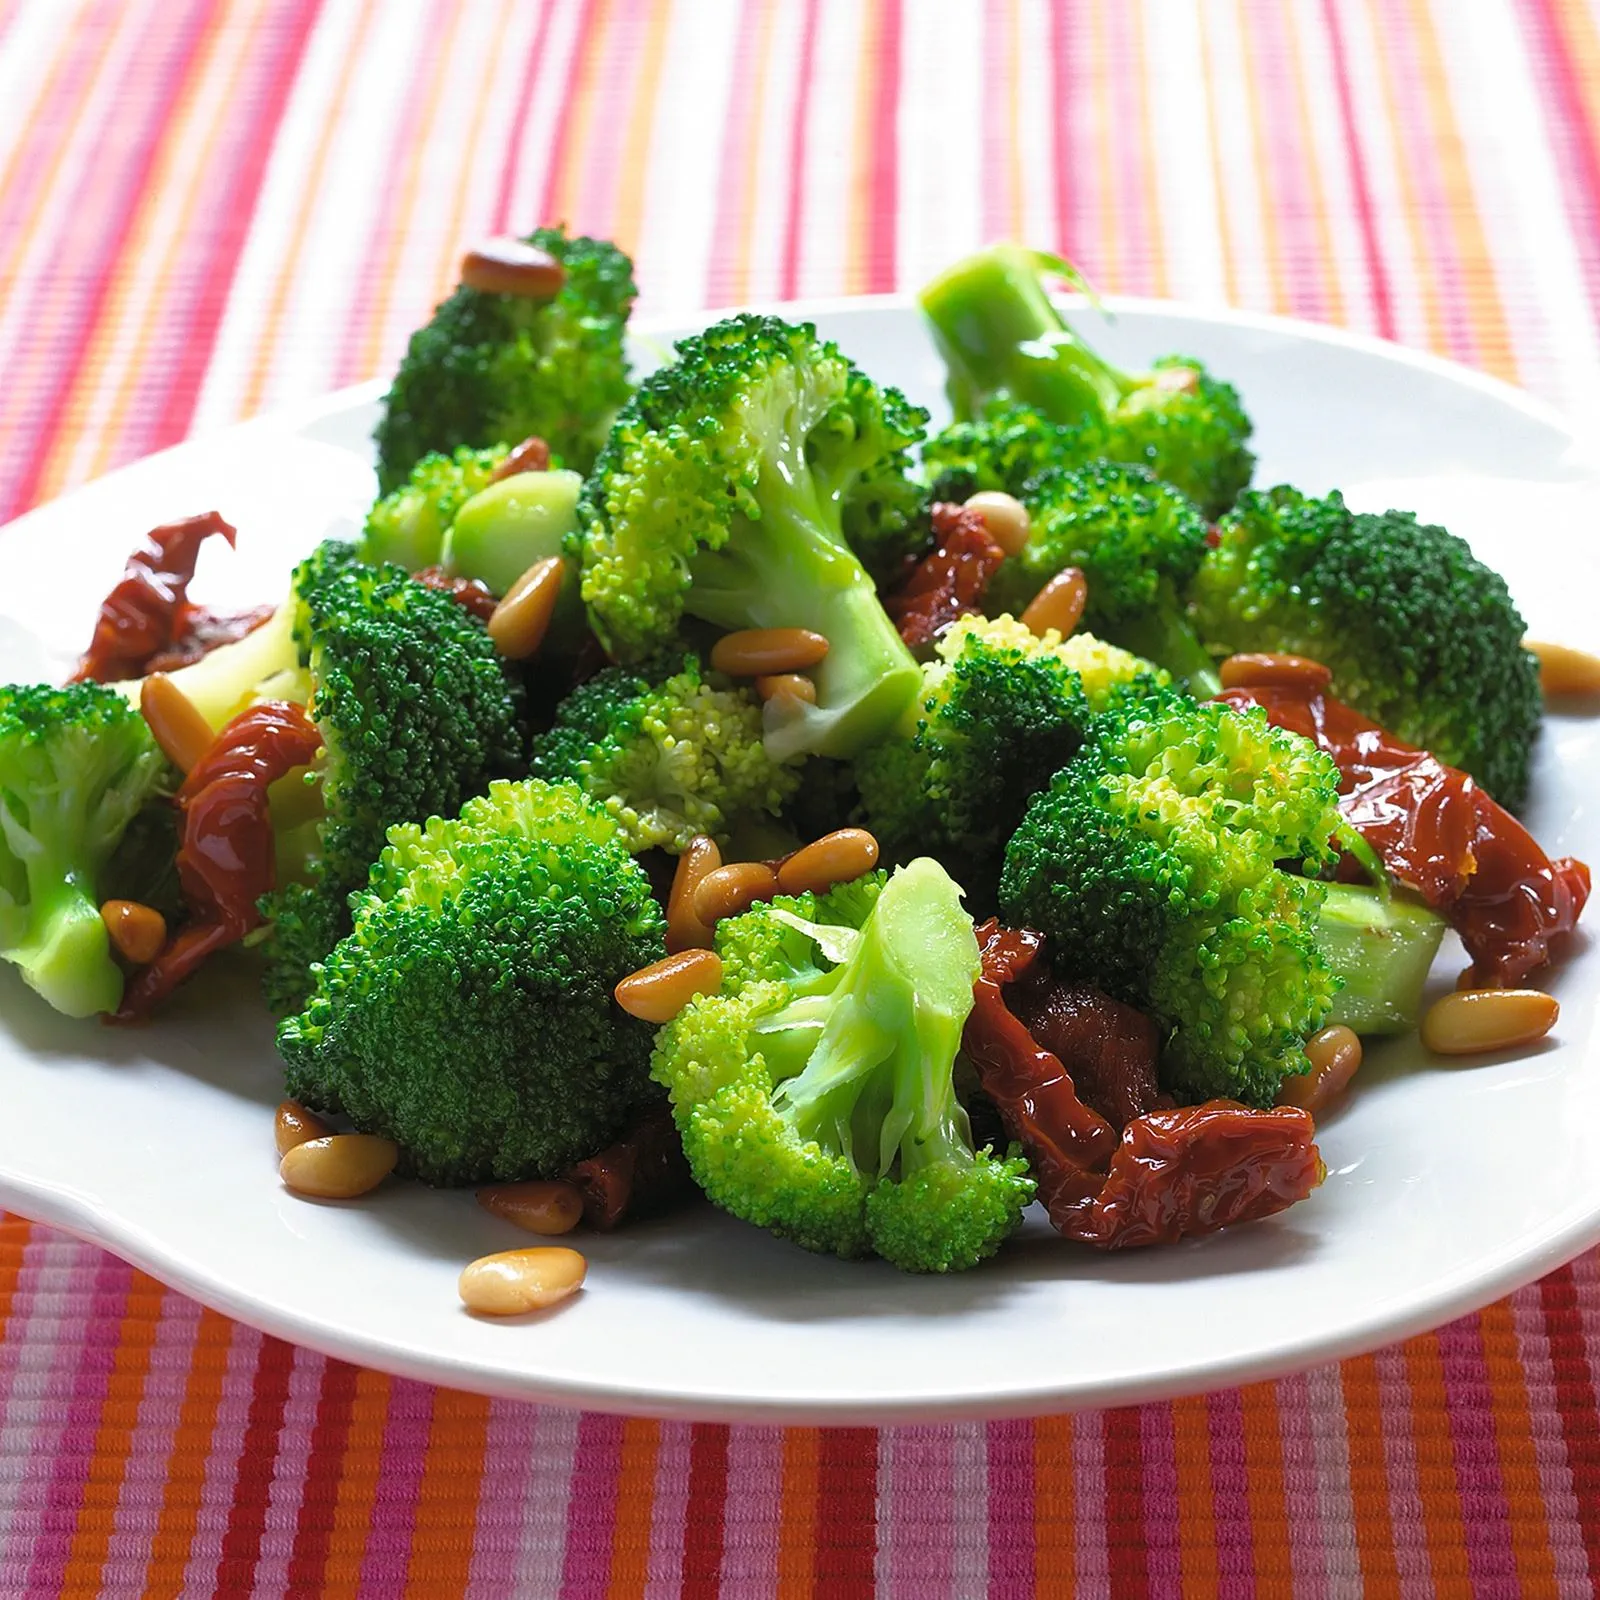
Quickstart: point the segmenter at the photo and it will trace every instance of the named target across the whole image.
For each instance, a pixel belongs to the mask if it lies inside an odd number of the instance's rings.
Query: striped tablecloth
[[[1594,407],[1600,260],[1600,22],[1582,0],[529,0],[0,0],[0,516],[200,429],[383,372],[450,281],[463,240],[548,219],[616,236],[637,254],[644,315],[751,300],[909,288],[960,250],[1009,234],[1061,249],[1108,290],[1237,304],[1343,323],[1468,361],[1584,412]],[[657,1423],[490,1402],[332,1363],[232,1324],[91,1248],[14,1217],[0,1225],[0,1592],[149,1593],[866,1595],[1193,1594],[1587,1594],[1600,1570],[1600,1261],[1591,1257],[1438,1334],[1281,1382],[1164,1405],[1026,1422],[825,1432]]]

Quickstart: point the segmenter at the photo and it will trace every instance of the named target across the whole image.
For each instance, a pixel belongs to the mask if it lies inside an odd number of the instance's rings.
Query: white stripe
[[[66,39],[77,31],[80,14],[74,6],[57,0],[29,0],[20,9],[4,33],[4,48],[0,52],[0,150],[13,157],[36,118],[52,74],[42,68],[47,62],[54,66]]]
[[[1077,1594],[1087,1600],[1110,1596],[1109,1561],[1105,1507],[1104,1419],[1101,1412],[1082,1412],[1071,1418],[1072,1432],[1071,1448],[1076,1528],[1075,1571]],[[1090,1514],[1091,1505],[1097,1508],[1098,1514]]]
[[[730,1430],[721,1591],[726,1600],[753,1600],[770,1595],[776,1586],[777,1560],[781,1534],[783,1429],[772,1426],[740,1425]]]
[[[533,1447],[528,1456],[521,1543],[521,1559],[513,1593],[540,1596],[558,1593],[564,1568],[569,1497],[576,1454],[580,1414],[572,1410],[542,1407],[537,1412]]]
[[[533,79],[523,145],[516,157],[515,179],[510,198],[508,225],[513,233],[524,234],[537,227],[565,220],[541,215],[543,198],[557,141],[563,93],[572,65],[572,55],[577,46],[582,0],[549,0],[550,21],[544,49]],[[526,9],[536,22],[539,6],[528,4]]]
[[[806,130],[806,156],[804,180],[804,208],[800,239],[798,292],[802,297],[836,295],[846,292],[852,214],[855,203],[856,140],[858,83],[864,68],[865,27],[872,13],[852,0],[820,0]]]
[[[1329,1595],[1337,1597],[1360,1596],[1362,1575],[1351,1486],[1347,1417],[1340,1370],[1335,1364],[1313,1368],[1304,1376],[1315,1466],[1320,1541]]]
[[[755,129],[757,164],[748,227],[750,250],[748,266],[749,299],[759,302],[775,298],[781,293],[782,261],[791,186],[801,178],[792,138],[799,89],[804,29],[804,7],[797,4],[780,8],[764,25],[769,29],[762,100],[757,107]]]
[[[681,1593],[685,1537],[689,1510],[688,1495],[691,1467],[692,1425],[685,1422],[661,1422],[655,1476],[652,1488],[652,1516],[648,1540],[647,1571],[644,1593],[646,1600],[671,1600]]]
[[[1051,63],[1050,0],[1020,0],[1017,10],[1017,46],[1018,132],[1023,242],[1047,248],[1056,246],[1055,192],[1056,178],[1052,126],[1062,110],[1053,99],[1054,76]],[[944,263],[933,262],[934,271]],[[981,183],[981,173],[973,181]]]
[[[1388,1489],[1395,1558],[1403,1594],[1411,1600],[1429,1600],[1434,1590],[1426,1531],[1426,1516],[1421,1497],[1416,1445],[1412,1424],[1416,1413],[1403,1346],[1390,1346],[1375,1353],[1373,1359],[1378,1383],[1383,1452]]]
[[[253,1583],[256,1591],[266,1596],[289,1593],[289,1573],[304,1495],[322,1386],[328,1363],[322,1356],[298,1346],[294,1351],[269,1492]]]
[[[951,1568],[953,1593],[958,1596],[979,1595],[987,1591],[989,1576],[989,1498],[987,1428],[984,1422],[960,1422],[951,1426],[953,1487]]]

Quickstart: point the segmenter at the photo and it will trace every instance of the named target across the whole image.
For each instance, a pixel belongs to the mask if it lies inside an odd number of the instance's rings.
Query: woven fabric
[[[985,238],[1015,234],[1070,255],[1105,289],[1298,314],[1381,334],[1477,365],[1585,414],[1596,402],[1600,232],[1600,20],[1581,0],[533,0],[0,0],[0,518],[188,434],[385,371],[451,280],[463,241],[547,219],[616,237],[637,255],[644,315],[787,297],[904,289]],[[487,1401],[333,1363],[233,1324],[93,1249],[13,1217],[0,1224],[0,1593],[838,1596],[1590,1594],[1600,1573],[1600,1259],[1592,1256],[1437,1334],[1273,1384],[1153,1406],[1032,1421],[829,1431],[668,1424]]]

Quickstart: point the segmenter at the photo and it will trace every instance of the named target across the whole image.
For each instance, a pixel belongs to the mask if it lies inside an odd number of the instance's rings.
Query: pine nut
[[[130,963],[140,966],[148,965],[160,952],[167,940],[167,926],[163,914],[151,907],[135,901],[113,899],[101,904],[100,914],[114,948]]]
[[[1013,496],[999,491],[983,491],[968,497],[962,509],[976,511],[981,514],[991,538],[1007,556],[1017,556],[1029,541],[1032,520],[1023,504]]]
[[[282,1156],[279,1173],[286,1186],[296,1193],[312,1197],[337,1199],[354,1198],[373,1190],[392,1172],[398,1160],[398,1146],[391,1140],[373,1135],[350,1133],[319,1136],[295,1145]]]
[[[528,1231],[547,1236],[558,1236],[570,1232],[583,1217],[583,1197],[573,1183],[540,1180],[493,1185],[479,1190],[476,1197],[479,1205],[487,1211]]]
[[[692,903],[695,916],[709,928],[724,918],[743,914],[758,900],[769,900],[779,892],[777,874],[772,866],[763,862],[741,862],[724,866],[705,874],[695,889]]]
[[[1600,657],[1566,645],[1530,640],[1524,646],[1538,658],[1541,689],[1547,697],[1600,695]]]
[[[614,997],[623,1010],[642,1020],[658,1025],[671,1021],[696,997],[717,992],[722,982],[722,960],[713,950],[691,949],[667,956],[623,978],[615,986]]]
[[[777,868],[779,890],[784,894],[796,895],[809,891],[821,894],[836,884],[855,880],[875,868],[879,857],[879,844],[871,833],[859,828],[844,828],[825,835],[788,856]]]
[[[1054,628],[1063,639],[1071,636],[1081,620],[1088,596],[1086,577],[1080,569],[1069,567],[1059,572],[1044,585],[1025,609],[1019,620],[1039,638]]]
[[[1559,1017],[1559,1005],[1552,996],[1537,990],[1459,990],[1438,999],[1425,1014],[1421,1026],[1421,1037],[1425,1047],[1439,1054],[1465,1054],[1507,1050],[1530,1044],[1548,1033]]]
[[[782,673],[758,676],[753,683],[758,695],[763,702],[786,696],[804,704],[816,705],[817,693],[814,681],[808,676],[798,673]]]
[[[1199,386],[1199,375],[1192,367],[1178,366],[1157,368],[1153,376],[1153,385],[1156,389],[1175,394],[1195,392]]]
[[[496,607],[487,624],[489,634],[501,654],[511,660],[527,659],[538,651],[552,619],[564,579],[564,564],[560,557],[548,557],[536,563],[519,577]]]
[[[1219,669],[1219,676],[1224,689],[1252,687],[1281,687],[1303,689],[1314,692],[1325,689],[1331,681],[1331,669],[1312,659],[1290,653],[1238,653],[1223,661]]]
[[[743,629],[722,636],[711,649],[710,664],[714,670],[738,677],[755,677],[802,672],[820,663],[828,655],[829,643],[822,635],[802,628]]]
[[[463,286],[483,292],[512,294],[542,300],[552,299],[565,284],[565,271],[561,263],[545,251],[514,237],[500,236],[485,240],[462,257],[459,280]]]
[[[1363,1049],[1359,1037],[1345,1025],[1333,1025],[1318,1032],[1305,1044],[1305,1053],[1311,1064],[1307,1073],[1286,1078],[1280,1085],[1276,1098],[1277,1104],[1295,1106],[1316,1116],[1342,1094],[1362,1063]]]
[[[275,1145],[280,1160],[292,1149],[316,1139],[328,1138],[332,1131],[320,1118],[296,1101],[286,1099],[276,1109],[274,1124]]]
[[[670,954],[693,948],[709,949],[713,941],[712,930],[695,915],[694,897],[700,883],[708,874],[722,866],[721,852],[715,841],[706,835],[696,835],[678,859],[669,894],[666,915],[666,947]]]
[[[548,471],[550,462],[550,450],[546,441],[540,436],[532,435],[522,441],[504,458],[491,475],[490,482],[499,482],[509,477],[527,473]]]
[[[172,763],[185,774],[193,770],[214,742],[215,735],[203,716],[188,697],[166,674],[156,673],[143,679],[140,692],[140,709],[157,744]]]
[[[536,1247],[496,1253],[479,1258],[462,1271],[459,1282],[460,1299],[471,1312],[486,1316],[510,1316],[544,1309],[569,1297],[583,1285],[587,1267],[584,1255],[567,1247]]]

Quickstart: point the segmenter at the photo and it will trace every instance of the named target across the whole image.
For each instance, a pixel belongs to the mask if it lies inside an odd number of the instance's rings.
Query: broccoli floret
[[[1032,523],[1029,539],[1018,554],[1005,558],[989,583],[987,606],[1020,614],[1048,580],[1068,566],[1081,568],[1087,581],[1086,625],[1098,634],[1182,677],[1199,697],[1221,688],[1214,665],[1187,619],[1181,596],[1206,552],[1207,527],[1191,502],[1141,469],[1101,462],[1077,469],[1050,469],[1029,480],[1021,493]]]
[[[496,469],[508,454],[508,445],[498,444],[480,450],[464,444],[450,453],[429,453],[416,462],[402,484],[380,498],[369,511],[357,551],[361,560],[374,565],[393,561],[412,573],[440,562],[445,537],[462,505],[490,483]]]
[[[1043,421],[1083,431],[1064,445],[1074,462],[1101,458],[1145,467],[1192,499],[1210,518],[1222,514],[1249,482],[1255,460],[1247,446],[1252,427],[1232,387],[1209,376],[1197,361],[1170,356],[1143,373],[1121,372],[1089,349],[1067,325],[1043,288],[1045,276],[1077,277],[1071,266],[1048,254],[1003,243],[954,264],[920,292],[920,301],[948,370],[948,392],[957,420],[972,420],[991,397],[1008,396],[1033,409]]]
[[[1282,487],[1248,494],[1219,526],[1220,543],[1206,555],[1192,588],[1192,609],[1202,637],[1220,653],[1274,651],[1306,655],[1330,667],[1336,696],[1403,739],[1472,774],[1502,804],[1515,809],[1526,797],[1531,749],[1540,728],[1542,706],[1535,657],[1521,646],[1525,626],[1502,577],[1475,559],[1464,541],[1405,512],[1352,515],[1337,492],[1320,500]]]
[[[89,682],[58,688],[40,685],[0,686],[0,956],[17,966],[24,980],[55,1009],[75,1018],[117,1010],[124,984],[99,909],[107,866],[130,824],[171,775],[141,715],[116,691]]]
[[[531,435],[540,435],[568,467],[587,472],[630,388],[623,336],[636,293],[630,259],[611,243],[547,228],[535,230],[526,240],[562,262],[566,281],[550,300],[458,287],[412,338],[386,398],[376,433],[379,492],[387,494],[401,486],[416,463],[431,452],[447,453],[462,445],[514,444]]]
[[[1094,718],[1082,749],[1029,808],[1007,848],[999,898],[1005,920],[1046,934],[1057,971],[1088,981],[1151,1015],[1168,1037],[1160,1068],[1165,1088],[1196,1100],[1221,1095],[1258,1105],[1270,1103],[1282,1077],[1308,1069],[1302,1042],[1332,1017],[1415,1007],[1416,938],[1439,938],[1440,920],[1419,910],[1414,924],[1389,916],[1382,897],[1371,890],[1325,885],[1279,868],[1286,861],[1316,872],[1331,865],[1339,819],[1337,767],[1308,740],[1269,725],[1259,708],[1242,713],[1166,690],[1129,699]],[[1324,939],[1320,921],[1331,899],[1337,934]],[[1352,931],[1365,915],[1376,931],[1368,940]],[[1345,1012],[1333,1011],[1340,985],[1350,988]]]
[[[453,815],[493,779],[525,771],[526,745],[520,693],[480,622],[444,594],[416,582],[392,566],[349,566],[303,592],[304,628],[312,692],[310,710],[327,747],[317,770],[324,810],[310,884],[290,886],[269,898],[263,909],[275,924],[266,987],[269,1003],[281,1010],[298,1008],[310,979],[308,964],[350,929],[347,896],[363,887],[391,825]]]
[[[922,689],[893,736],[857,759],[856,770],[864,817],[891,860],[928,850],[957,852],[965,870],[993,863],[1030,800],[1076,752],[1092,710],[1102,709],[1115,688],[1147,674],[1152,685],[1161,679],[1152,665],[1084,633],[1064,641],[1053,629],[1040,638],[1010,616],[961,618],[936,642],[937,659],[924,665]],[[975,889],[970,870],[962,882]]]
[[[278,1028],[289,1094],[317,1111],[345,1115],[360,1129],[395,1139],[408,1168],[430,1183],[451,1185],[555,1176],[613,1140],[639,1106],[655,1094],[647,1076],[651,1029],[623,1013],[611,996],[617,980],[663,955],[663,919],[642,869],[631,859],[614,823],[570,784],[498,781],[454,818],[393,828],[366,891],[355,898],[354,927],[320,965],[309,1005]]]
[[[694,1000],[658,1037],[651,1072],[669,1091],[691,1170],[712,1201],[735,1215],[816,1251],[851,1257],[874,1251],[907,1271],[963,1271],[992,1253],[1016,1227],[1035,1187],[1021,1158],[975,1150],[951,1075],[980,966],[972,922],[960,905],[960,891],[936,861],[922,857],[885,880],[879,873],[821,897],[780,898],[720,924],[716,936],[725,967],[720,992]]]
[[[880,589],[888,589],[904,576],[909,566],[932,548],[931,497],[924,486],[910,475],[909,455],[899,450],[866,474],[845,494],[840,524],[845,539]]]
[[[762,707],[752,691],[715,676],[708,682],[694,656],[679,660],[677,671],[640,674],[621,668],[607,668],[574,691],[559,707],[554,726],[536,744],[530,773],[548,780],[573,779],[616,820],[631,851],[660,847],[677,854],[699,833],[725,840],[730,829],[764,817],[776,817],[798,785],[798,768],[774,763],[762,744]]]
[[[1052,468],[1085,466],[1097,458],[1085,443],[1096,431],[1084,424],[1065,425],[1049,421],[1032,408],[1002,394],[984,401],[976,416],[955,422],[927,440],[922,451],[923,473],[929,484],[932,501],[961,502],[982,491],[1002,491],[1018,497],[1030,479]]]
[[[879,601],[870,577],[849,547],[841,519],[843,502],[864,479],[881,495],[885,470],[898,470],[927,417],[894,389],[879,389],[810,326],[745,314],[678,344],[678,360],[648,377],[624,409],[585,487],[575,548],[583,563],[583,593],[595,631],[616,659],[633,664],[673,645],[684,611],[721,629],[801,627],[823,634],[831,649],[814,673],[816,705],[783,695],[767,703],[767,743],[776,760],[805,753],[850,758],[890,728],[918,686],[918,668]]]

